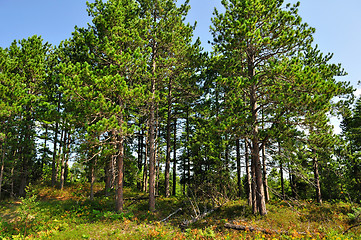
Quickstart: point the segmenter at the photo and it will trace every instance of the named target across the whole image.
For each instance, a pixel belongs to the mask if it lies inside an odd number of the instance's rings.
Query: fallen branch
[[[361,226],[361,222],[360,224],[357,224],[350,227],[346,230],[342,233],[345,234],[353,228],[360,226]]]
[[[170,217],[174,215],[180,211],[182,211],[182,208],[178,208],[177,210],[164,219],[159,222],[162,222],[167,221]]]
[[[225,204],[223,204],[209,211],[207,211],[195,217],[194,217],[190,220],[184,220],[180,225],[180,227],[182,230],[188,227],[189,225],[198,221],[201,219],[202,219],[213,212],[217,210]]]
[[[267,234],[280,234],[291,235],[295,233],[296,233],[299,235],[307,235],[307,233],[305,232],[296,232],[282,231],[267,229],[259,228],[248,226],[240,225],[236,225],[228,223],[227,222],[224,226],[225,228],[237,230],[255,232],[261,232]]]

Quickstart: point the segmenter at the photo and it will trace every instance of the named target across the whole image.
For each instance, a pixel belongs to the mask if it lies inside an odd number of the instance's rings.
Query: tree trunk
[[[173,161],[173,190],[172,192],[173,196],[176,196],[176,191],[177,177],[176,179],[177,174],[176,171],[177,167],[176,150],[176,140],[177,124],[177,120],[178,119],[174,118],[174,127],[173,132],[174,130],[173,143]]]
[[[137,165],[138,169],[138,173],[142,171],[143,163],[143,128],[141,133],[141,131],[139,131],[138,142],[138,163]],[[138,178],[137,185],[138,190],[142,190],[142,180]]]
[[[0,201],[1,199],[2,187],[2,183],[3,179],[4,169],[5,155],[4,144],[2,144],[1,151],[1,158],[0,173]]]
[[[143,192],[147,192],[148,190],[148,161],[149,153],[148,149],[149,145],[149,132],[147,132],[146,140],[145,153],[145,157],[143,173]]]
[[[120,213],[121,212],[123,211],[123,189],[124,175],[123,171],[124,165],[124,136],[123,138],[121,130],[119,134],[117,137],[118,141],[117,142],[118,153],[117,158],[117,170],[118,174],[117,181],[116,203],[116,212]]]
[[[281,146],[280,142],[278,142],[278,146],[280,161],[280,171],[281,185],[282,199],[285,199],[285,195],[284,182],[283,167],[283,162],[281,158]]]
[[[156,130],[155,127],[155,110],[156,78],[156,48],[157,48],[155,39],[153,39],[152,66],[151,92],[150,106],[149,127],[149,210],[153,212],[155,211],[155,134]],[[154,15],[154,22],[156,22],[156,18]]]
[[[248,140],[246,138],[245,141],[245,155],[246,173],[247,180],[248,194],[247,193],[248,200],[248,204],[249,206],[253,206],[253,185],[251,181],[252,178],[253,180],[253,176],[251,179],[251,176],[249,162],[248,144]]]
[[[317,203],[322,204],[321,191],[321,189],[319,177],[319,172],[318,161],[316,156],[313,156],[313,161],[314,177],[315,185],[316,195],[316,199]],[[316,154],[315,150],[312,151],[314,155]]]
[[[94,200],[94,184],[96,179],[95,170],[97,162],[97,156],[90,156],[92,157],[91,166],[91,174],[90,178],[91,182],[90,195],[90,200]]]
[[[242,190],[241,173],[241,164],[240,159],[241,161],[240,146],[240,141],[238,137],[236,140],[236,156],[237,174],[237,179],[238,193],[238,197],[240,198],[242,194]]]
[[[294,176],[293,171],[290,166],[290,164],[288,161],[288,166],[289,176],[291,189],[292,193],[292,197],[295,198],[297,197],[296,185],[295,178],[295,174]]]
[[[259,212],[262,216],[267,214],[265,201],[264,190],[262,175],[262,171],[260,157],[259,140],[258,117],[258,113],[257,92],[256,85],[253,85],[250,90],[250,102],[252,118],[252,147],[251,151],[252,161],[252,165],[254,165],[255,174],[257,206]],[[248,57],[248,70],[249,80],[253,80],[255,76],[255,72],[254,63],[255,61],[254,56],[251,51]]]
[[[188,145],[189,143],[189,137],[190,133],[189,124],[189,106],[187,106],[187,110],[186,123],[186,131],[187,137],[186,135],[187,145],[187,183],[189,183],[191,178],[190,173],[190,167],[191,169],[190,164],[191,166],[190,159],[190,150]]]
[[[15,194],[14,193],[14,167],[12,167],[11,170],[10,174],[11,176],[10,196],[12,198],[14,198]]]
[[[57,154],[57,146],[58,138],[59,124],[57,119],[56,118],[55,126],[55,130],[53,146],[54,146],[53,151],[52,168],[52,181],[51,186],[55,188],[57,176],[57,168],[56,170],[57,162],[57,158],[56,160]],[[60,112],[60,108],[61,96],[59,93],[59,98],[58,103],[57,110],[58,114]]]
[[[67,133],[66,129],[64,133],[64,138],[62,142],[62,149],[61,166],[60,184],[60,189],[61,191],[64,187],[65,169],[65,165],[66,159],[65,161],[67,150]]]
[[[168,97],[167,122],[166,148],[166,157],[165,176],[165,197],[169,197],[170,195],[170,190],[169,186],[170,178],[170,172],[171,144],[171,113],[172,95],[172,91],[171,86],[172,88],[171,79],[172,78],[169,78],[168,89]]]
[[[269,197],[268,183],[267,176],[266,160],[265,147],[265,143],[263,143],[262,146],[262,157],[263,173],[263,179],[264,189],[265,201],[268,202],[270,198]]]

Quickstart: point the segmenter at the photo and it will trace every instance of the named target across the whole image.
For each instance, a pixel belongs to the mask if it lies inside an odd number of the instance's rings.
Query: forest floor
[[[33,196],[24,199],[4,201],[0,202],[0,239],[273,239],[361,239],[360,215],[361,211],[360,205],[341,202],[317,204],[305,201],[291,202],[276,200],[271,201],[267,204],[268,214],[264,217],[253,215],[245,200],[218,202],[222,206],[197,221],[185,226],[185,221],[212,209],[212,203],[207,203],[207,209],[201,204],[190,198],[178,197],[165,198],[161,196],[157,198],[156,204],[157,212],[148,212],[148,200],[139,198],[145,194],[126,189],[124,211],[121,215],[114,212],[114,197],[105,197],[100,185],[93,201],[88,199],[89,185],[79,184],[66,187],[63,191],[39,185],[33,187]],[[226,224],[245,226],[245,231],[225,228]],[[251,229],[257,227],[257,232]],[[169,216],[167,220],[161,221]]]

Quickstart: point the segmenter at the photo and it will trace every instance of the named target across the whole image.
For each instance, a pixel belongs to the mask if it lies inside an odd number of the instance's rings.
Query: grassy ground
[[[289,204],[283,201],[272,201],[267,205],[268,213],[266,217],[254,216],[244,200],[234,201],[229,201],[212,213],[185,229],[179,227],[184,220],[190,219],[194,212],[190,199],[172,197],[168,198],[157,197],[157,212],[148,212],[148,200],[125,200],[125,212],[121,214],[113,213],[114,205],[113,197],[104,197],[99,186],[96,198],[91,202],[87,197],[90,186],[84,185],[72,185],[61,191],[44,186],[34,186],[34,195],[24,199],[0,202],[0,239],[336,239],[361,239],[361,226],[353,228],[344,235],[343,232],[358,222],[357,216],[361,210],[359,206],[346,203],[325,203],[319,207],[313,203],[301,202]],[[287,231],[287,234],[268,234],[256,232],[231,230],[224,227],[225,222],[275,231]],[[139,193],[126,189],[125,198],[139,197]],[[159,222],[179,208],[183,209],[165,222]],[[203,206],[199,206],[203,213]]]

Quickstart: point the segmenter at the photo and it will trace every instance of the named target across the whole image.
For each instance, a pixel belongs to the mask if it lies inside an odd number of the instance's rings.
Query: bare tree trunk
[[[173,153],[173,193],[172,191],[173,196],[176,196],[176,191],[177,177],[176,179],[177,174],[176,171],[177,167],[176,150],[176,138],[177,124],[177,120],[178,119],[174,118],[174,137],[173,142],[174,146]]]
[[[291,167],[290,168],[290,164],[288,161],[288,166],[289,174],[290,184],[292,193],[292,197],[295,198],[297,197],[296,187],[295,178],[295,174],[294,176],[293,171]]]
[[[241,161],[240,163],[241,158],[240,149],[240,141],[238,137],[236,140],[236,156],[237,174],[237,179],[238,193],[238,197],[241,197],[242,191],[241,173]]]
[[[14,198],[15,194],[14,193],[14,167],[11,168],[11,174],[10,172],[11,177],[10,196],[12,198]]]
[[[262,157],[263,173],[263,179],[264,189],[265,201],[268,202],[270,198],[269,195],[268,184],[267,175],[266,160],[265,147],[265,143],[263,143],[262,148]]]
[[[0,199],[1,201],[2,185],[4,171],[5,155],[4,144],[2,144],[1,149],[1,159],[0,174]]]
[[[256,194],[253,194],[253,185],[251,179],[253,179],[253,175],[251,176],[249,162],[248,142],[248,141],[249,140],[245,139],[245,155],[246,173],[247,180],[248,192],[247,196],[248,198],[248,204],[249,206],[253,206],[253,196]],[[253,173],[253,171],[251,172]]]
[[[156,188],[155,195],[159,195],[159,187],[160,171],[161,171],[160,162],[159,150],[157,150],[157,156],[158,156],[156,160],[156,185],[155,190]]]
[[[168,197],[170,196],[170,189],[169,185],[170,179],[170,165],[171,159],[170,161],[171,155],[171,115],[172,95],[172,85],[171,78],[169,78],[168,88],[168,92],[167,121],[166,150],[166,157],[165,176],[165,196]]]
[[[257,108],[258,108],[257,104],[256,95],[256,90],[252,88],[252,92],[250,100],[252,109],[252,120],[253,124],[252,137],[252,147],[251,151],[252,159],[252,165],[254,165],[255,174],[256,190],[257,207],[259,212],[262,216],[267,214],[265,201],[264,190],[262,175],[262,171],[260,157],[259,140],[258,138],[259,134],[257,122],[258,120]]]
[[[141,131],[139,131],[138,142],[138,162],[137,166],[138,168],[138,172],[140,172],[142,171],[143,163],[143,128],[141,133]],[[137,185],[138,190],[142,190],[142,180],[138,178]]]
[[[56,170],[57,162],[57,146],[58,138],[59,124],[58,120],[56,120],[55,125],[55,130],[53,146],[54,146],[53,151],[52,168],[52,181],[51,186],[55,188],[57,176],[57,168]],[[60,108],[61,96],[59,93],[59,98],[58,103],[57,110],[58,114],[60,112]]]
[[[156,86],[155,88],[156,80],[156,53],[157,55],[156,48],[157,48],[155,39],[153,39],[152,66],[151,92],[152,95],[150,101],[150,105],[149,128],[149,210],[153,212],[154,210],[155,212],[155,135],[156,131],[155,126],[155,94]],[[154,15],[154,22],[156,22],[156,19]]]
[[[314,177],[315,185],[316,195],[316,199],[317,203],[322,204],[321,191],[321,189],[319,177],[319,173],[318,160],[316,156],[313,156],[313,161]],[[315,150],[311,151],[315,154]]]
[[[149,145],[149,140],[148,133],[150,132],[147,132],[146,144],[145,149],[145,157],[143,173],[143,192],[147,192],[148,190],[148,161],[149,153],[148,149]]]
[[[280,159],[280,173],[281,183],[282,199],[285,199],[285,195],[284,182],[283,167],[283,162],[281,158],[281,145],[279,141],[278,143],[278,147]]]
[[[190,164],[191,166],[190,159],[190,150],[188,145],[187,147],[187,183],[189,183],[191,178],[190,173],[190,167],[191,169]],[[189,124],[189,106],[187,106],[186,115],[187,113],[186,120],[186,132],[187,136],[186,138],[187,140],[187,144],[189,144],[189,137],[190,133]]]
[[[60,189],[62,190],[64,186],[65,167],[65,161],[66,163],[65,157],[66,159],[67,145],[67,131],[65,130],[64,134],[64,138],[62,142],[62,152],[61,163],[61,167],[60,184]]]
[[[90,156],[92,157],[91,166],[91,174],[90,178],[91,182],[90,195],[90,200],[94,200],[94,185],[96,178],[95,170],[96,168],[97,160],[97,156]]]
[[[124,177],[123,173],[124,163],[124,136],[123,138],[121,130],[119,134],[117,137],[118,154],[117,157],[117,170],[118,174],[117,183],[116,204],[116,212],[120,213],[121,212],[123,211],[123,187]]]

